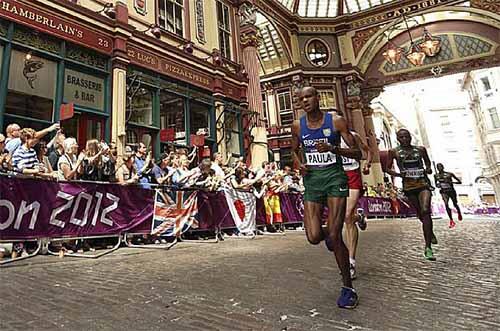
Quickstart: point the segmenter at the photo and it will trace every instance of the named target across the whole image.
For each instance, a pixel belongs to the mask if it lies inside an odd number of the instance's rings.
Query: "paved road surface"
[[[219,244],[180,244],[168,252],[125,248],[98,260],[87,260],[42,256],[0,269],[0,330],[299,330],[500,330],[500,220],[468,219],[453,230],[447,229],[445,221],[436,221],[436,233],[440,243],[436,248],[437,263],[424,261],[420,224],[416,221],[371,221],[366,232],[362,233],[358,261],[358,279],[355,284],[361,299],[359,307],[354,311],[340,310],[335,305],[340,286],[340,278],[332,255],[321,245],[309,246],[303,232],[289,232],[283,237],[260,236],[255,240],[241,240],[231,239]]]

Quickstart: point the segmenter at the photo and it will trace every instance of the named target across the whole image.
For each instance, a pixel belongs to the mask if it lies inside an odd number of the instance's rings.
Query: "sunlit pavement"
[[[437,262],[424,261],[420,224],[416,220],[396,221],[370,221],[367,231],[361,233],[358,261],[358,278],[354,284],[361,297],[359,307],[352,311],[338,309],[335,304],[340,288],[340,277],[332,256],[323,245],[312,246],[307,243],[303,232],[290,231],[284,236],[261,236],[253,240],[230,239],[218,244],[179,244],[169,251],[144,250],[123,248],[114,254],[95,260],[42,256],[0,269],[0,330],[294,330],[500,330],[500,219],[468,218],[451,231],[444,220],[435,220],[435,231],[440,244],[435,247]]]

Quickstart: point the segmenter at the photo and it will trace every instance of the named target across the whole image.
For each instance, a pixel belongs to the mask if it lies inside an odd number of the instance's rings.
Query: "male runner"
[[[349,253],[350,269],[351,279],[356,279],[356,263],[355,259],[358,242],[358,231],[356,222],[361,230],[366,230],[367,224],[363,212],[361,208],[355,213],[356,206],[363,190],[363,186],[360,166],[360,162],[355,159],[343,156],[342,159],[344,169],[348,178],[349,195],[347,199],[347,203],[345,219],[346,231],[346,242]],[[367,144],[363,141],[359,135],[354,132],[350,132],[354,137],[356,142],[356,146],[359,146],[362,151],[366,156],[367,161],[363,167],[363,173],[368,175],[373,158],[371,151]],[[346,121],[343,117],[339,117],[338,123],[342,130],[348,130]],[[341,145],[342,148],[347,148],[349,147],[342,138]],[[337,111],[337,115],[342,116],[342,113]]]
[[[425,147],[411,145],[411,136],[408,130],[404,129],[400,129],[397,133],[397,139],[400,145],[396,148],[389,150],[389,160],[387,173],[393,176],[401,177],[403,181],[403,190],[413,206],[417,211],[417,215],[423,225],[423,230],[425,241],[425,250],[424,255],[427,260],[436,261],[431,246],[433,241],[437,242],[433,233],[433,225],[431,215],[431,186],[426,174],[432,174],[431,162]],[[393,170],[393,163],[396,160],[400,173]]]
[[[456,210],[458,214],[458,221],[463,219],[458,203],[457,198],[457,194],[454,187],[454,184],[463,184],[453,173],[444,171],[444,165],[438,162],[437,166],[438,173],[434,176],[436,185],[440,189],[440,193],[444,202],[447,213],[449,217],[449,228],[453,228],[456,224],[452,217],[452,211],[449,206],[449,200],[451,199]],[[453,181],[455,178],[456,182]]]
[[[356,146],[354,138],[348,130],[340,131],[337,127],[339,120],[330,113],[323,113],[319,108],[319,95],[314,87],[304,87],[300,93],[300,102],[306,114],[299,120],[294,122],[292,128],[292,146],[294,160],[304,176],[304,222],[307,238],[310,243],[316,245],[324,239],[328,249],[334,252],[337,263],[341,271],[344,285],[336,304],[342,308],[355,308],[358,302],[358,296],[352,285],[349,269],[348,251],[342,239],[342,229],[346,211],[346,198],[349,193],[346,176],[342,166],[341,155],[353,158],[361,158],[361,152]],[[324,232],[322,226],[322,208],[326,201],[329,210],[326,231]],[[341,137],[345,140],[349,148],[339,148]]]

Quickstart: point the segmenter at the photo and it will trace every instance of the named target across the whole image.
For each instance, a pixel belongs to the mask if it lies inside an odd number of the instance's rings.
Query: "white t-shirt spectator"
[[[25,146],[21,145],[15,151],[12,157],[12,164],[15,169],[20,172],[25,169],[31,169],[35,168],[35,166],[39,164],[36,153],[35,149],[27,149]]]
[[[18,148],[22,145],[21,139],[19,138],[12,138],[14,139],[9,139],[6,143],[5,148],[9,153],[13,155]]]
[[[212,162],[211,165],[211,169],[214,170],[216,176],[219,177],[223,178],[225,177],[225,173],[224,172],[220,166],[214,162]]]

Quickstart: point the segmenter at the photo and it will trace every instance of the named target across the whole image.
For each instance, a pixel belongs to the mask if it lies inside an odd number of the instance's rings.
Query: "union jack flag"
[[[174,236],[179,237],[192,227],[197,229],[198,225],[198,221],[194,218],[198,212],[197,199],[197,193],[196,191],[190,194],[182,191],[174,191],[172,195],[169,195],[170,192],[156,190],[154,214],[152,225],[152,235]]]

